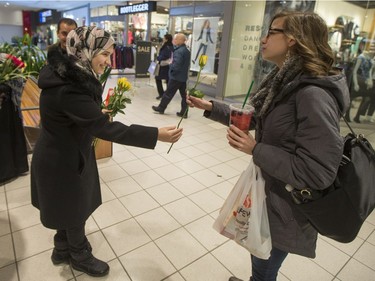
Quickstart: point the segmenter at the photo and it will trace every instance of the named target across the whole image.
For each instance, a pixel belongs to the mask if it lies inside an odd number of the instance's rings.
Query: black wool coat
[[[166,60],[171,58],[172,57],[173,49],[173,45],[169,45],[165,44],[161,47],[159,54],[157,58],[158,63],[160,63],[162,60]],[[166,79],[164,80],[169,80],[169,65],[164,65],[166,66],[160,66],[159,75],[154,77],[158,80]]]
[[[34,151],[31,166],[31,192],[32,204],[39,209],[42,224],[46,227],[54,229],[67,229],[84,223],[87,219],[102,202],[98,171],[92,142],[95,137],[122,144],[152,149],[157,144],[158,128],[135,125],[127,126],[119,122],[110,122],[109,117],[101,112],[101,103],[102,87],[94,75],[86,70],[76,65],[72,57],[68,57],[57,52],[49,55],[49,64],[44,67],[40,74],[38,84],[42,90],[40,100],[40,109],[42,130]]]

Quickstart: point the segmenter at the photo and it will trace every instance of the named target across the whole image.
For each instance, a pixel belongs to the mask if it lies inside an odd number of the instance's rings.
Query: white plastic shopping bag
[[[266,197],[264,187],[265,183],[260,170],[251,160],[247,169],[242,173],[234,187],[224,203],[218,217],[214,223],[213,228],[221,234],[235,241],[240,245],[246,248],[253,255],[262,259],[268,259],[272,248],[271,238],[266,203]]]

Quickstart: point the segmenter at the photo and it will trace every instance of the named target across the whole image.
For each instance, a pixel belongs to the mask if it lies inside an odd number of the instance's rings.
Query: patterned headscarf
[[[89,70],[93,72],[91,65],[92,60],[94,57],[110,47],[116,43],[113,38],[106,30],[96,27],[90,27],[82,26],[84,27],[79,27],[74,30],[70,31],[67,37],[67,51],[68,55],[73,55],[79,59],[79,64]]]

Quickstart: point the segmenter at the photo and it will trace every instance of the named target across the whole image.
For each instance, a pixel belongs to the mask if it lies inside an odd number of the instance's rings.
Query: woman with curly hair
[[[272,62],[276,65],[260,84],[250,101],[256,110],[249,129],[255,129],[255,137],[231,125],[227,131],[227,140],[232,147],[244,153],[252,155],[254,163],[261,168],[265,183],[266,199],[272,242],[272,250],[268,259],[264,260],[251,255],[252,281],[275,281],[279,270],[289,252],[311,258],[315,257],[317,232],[305,217],[296,209],[286,186],[298,189],[309,187],[316,190],[323,190],[333,183],[342,156],[343,142],[339,129],[340,111],[345,112],[349,103],[349,93],[344,75],[333,68],[333,55],[328,43],[328,27],[321,17],[314,13],[282,12],[274,15],[267,33],[261,40],[263,59]],[[208,101],[188,96],[188,105],[206,110],[203,116],[228,125],[230,112],[228,105],[214,101]],[[231,277],[229,281],[240,281],[235,277]]]

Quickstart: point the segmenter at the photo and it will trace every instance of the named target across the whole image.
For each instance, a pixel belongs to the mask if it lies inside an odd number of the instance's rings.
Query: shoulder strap
[[[354,136],[358,136],[357,135],[349,124],[349,123],[346,119],[339,107],[337,101],[333,95],[330,91],[324,88],[321,88],[324,90],[330,95],[336,104],[341,117],[344,121],[351,132]]]

